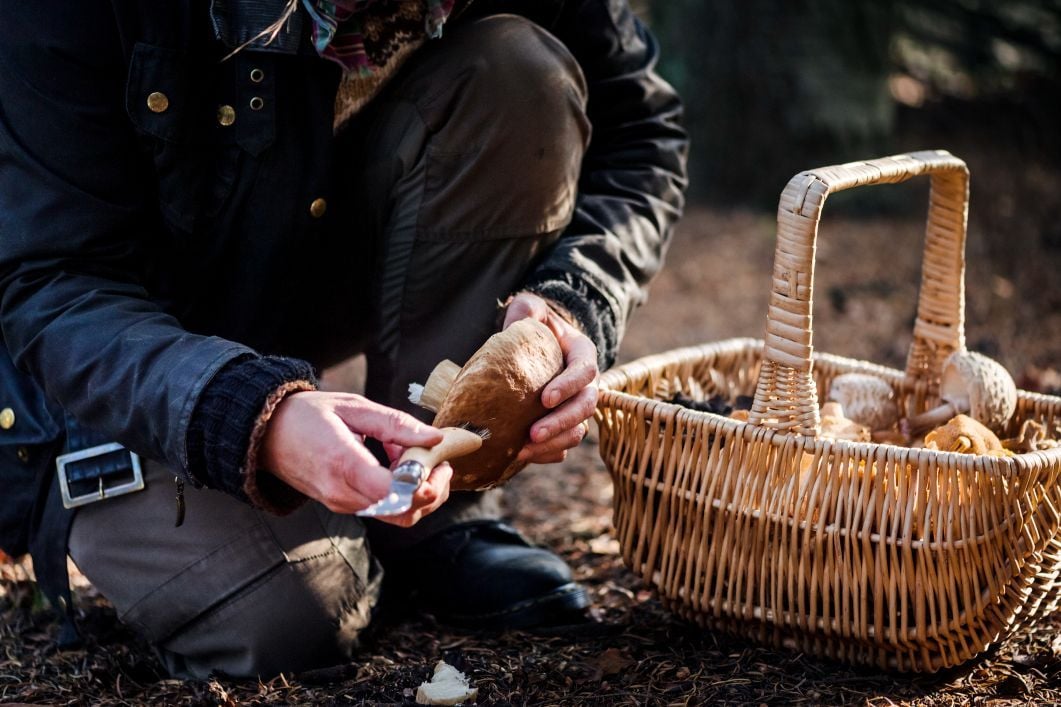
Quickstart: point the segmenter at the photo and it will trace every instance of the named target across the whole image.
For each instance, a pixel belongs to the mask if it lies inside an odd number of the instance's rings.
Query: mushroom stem
[[[909,435],[916,435],[926,430],[943,425],[956,415],[967,411],[958,410],[950,403],[943,403],[937,407],[907,418],[904,428]]]
[[[424,408],[437,413],[448,395],[449,391],[461,370],[460,366],[449,360],[442,360],[434,369],[421,389],[410,386],[410,401]]]

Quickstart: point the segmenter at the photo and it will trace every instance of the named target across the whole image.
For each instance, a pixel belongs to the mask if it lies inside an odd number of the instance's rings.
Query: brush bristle
[[[461,428],[470,431],[480,436],[485,441],[491,438],[491,431],[487,428],[473,425],[469,422],[465,422],[458,426]]]

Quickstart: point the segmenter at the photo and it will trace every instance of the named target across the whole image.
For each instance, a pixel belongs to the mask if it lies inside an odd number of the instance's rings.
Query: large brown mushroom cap
[[[501,484],[526,466],[526,462],[517,462],[515,458],[528,439],[530,426],[547,412],[540,399],[543,389],[563,368],[563,354],[555,337],[549,328],[536,320],[522,319],[494,335],[473,355],[460,371],[438,410],[433,423],[436,427],[456,426],[464,424],[488,430],[490,435],[478,451],[450,462],[455,471],[450,487],[455,490],[480,490]]]

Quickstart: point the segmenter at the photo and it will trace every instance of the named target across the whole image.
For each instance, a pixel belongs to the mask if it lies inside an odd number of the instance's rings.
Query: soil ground
[[[511,521],[531,538],[565,556],[592,595],[592,624],[571,631],[487,635],[449,630],[421,615],[378,625],[353,664],[261,682],[225,679],[183,682],[166,678],[148,647],[117,622],[107,603],[82,581],[78,589],[78,614],[89,640],[81,651],[55,652],[52,646],[56,628],[20,565],[6,565],[0,587],[0,702],[63,704],[405,704],[442,657],[464,671],[479,689],[479,703],[502,705],[897,704],[920,705],[1061,703],[1061,615],[1006,640],[988,655],[960,669],[929,676],[904,676],[851,668],[789,652],[771,650],[698,629],[666,613],[649,587],[625,569],[610,531],[612,488],[591,436],[564,464],[532,468],[512,481],[506,502]],[[774,237],[773,217],[749,212],[693,209],[678,230],[666,269],[653,285],[651,298],[631,321],[621,360],[731,336],[762,335]],[[970,345],[993,354],[1021,378],[1022,388],[1061,389],[1061,294],[1056,225],[1042,210],[1057,201],[1031,199],[1026,209],[1039,209],[1033,222],[1054,231],[1021,232],[1024,206],[1002,221],[993,207],[974,217],[969,235],[968,328]],[[917,288],[921,222],[915,215],[851,217],[841,204],[822,226],[818,258],[815,334],[817,349],[901,367],[910,329]],[[360,373],[356,363],[330,374],[333,386],[352,386]],[[1014,243],[1033,244],[1018,258],[1008,257]],[[1045,193],[1057,193],[1057,180],[1038,186]]]

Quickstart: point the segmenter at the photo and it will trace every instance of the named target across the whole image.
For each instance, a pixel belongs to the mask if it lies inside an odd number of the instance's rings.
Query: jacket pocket
[[[249,153],[258,154],[272,143],[274,132],[271,101],[268,112],[259,111],[249,125],[241,126],[237,112],[238,88],[235,82],[235,62],[222,63],[139,42],[135,47],[130,65],[126,94],[126,110],[155,166],[158,182],[158,201],[163,220],[175,231],[191,234],[201,230],[218,216],[229,200],[243,170],[247,168]]]

